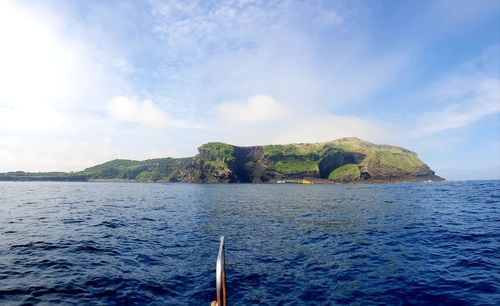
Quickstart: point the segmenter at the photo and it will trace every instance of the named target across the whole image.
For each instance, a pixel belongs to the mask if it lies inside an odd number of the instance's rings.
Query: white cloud
[[[273,122],[284,118],[287,114],[285,106],[272,97],[267,95],[259,94],[251,97],[245,102],[222,103],[216,106],[215,111],[218,118],[226,123],[233,125],[243,125]]]
[[[482,74],[468,75],[458,74],[442,81],[433,88],[430,93],[428,99],[433,99],[439,104],[445,105],[441,110],[423,113],[417,121],[416,125],[417,127],[412,134],[419,137],[448,130],[459,128],[473,123],[481,119],[486,116],[495,114],[500,112],[500,79]]]
[[[318,115],[291,120],[289,126],[282,131],[278,132],[276,138],[278,143],[314,142],[323,142],[345,137],[350,137],[355,136],[367,140],[375,142],[387,142],[392,136],[391,132],[382,124],[373,122],[354,116]]]
[[[70,124],[66,117],[61,112],[50,106],[47,107],[34,105],[30,107],[23,106],[11,107],[0,107],[0,131],[5,131],[10,133],[23,132],[30,132],[39,134],[44,133],[64,133],[69,131]]]
[[[57,144],[61,135],[74,131],[73,121],[64,109],[73,107],[76,99],[87,91],[87,80],[92,79],[99,80],[100,76],[96,74],[88,78],[88,71],[96,66],[85,55],[84,48],[76,41],[64,36],[57,27],[53,13],[26,6],[19,2],[9,1],[0,1],[0,134],[4,134],[6,141],[2,141],[2,151],[0,161],[0,169],[12,169],[17,165],[21,169],[31,163],[42,165],[45,161],[44,155],[47,154],[47,150]],[[44,146],[37,147],[38,153],[20,145],[24,143],[28,144],[45,138]],[[17,141],[7,141],[10,139],[17,139]],[[62,158],[64,164],[66,158]]]
[[[101,46],[93,45],[90,35],[81,34],[83,30],[67,18],[56,11],[47,9],[43,4],[36,5],[6,0],[0,2],[0,85],[0,132],[30,134],[36,137],[52,135],[51,139],[47,141],[47,147],[55,143],[59,135],[79,131],[82,138],[89,127],[85,123],[90,115],[100,111],[100,101],[107,99],[109,94],[120,88],[126,88],[113,71],[117,69],[109,58],[118,58],[102,52]],[[127,64],[123,59],[118,62],[122,67]],[[80,40],[80,36],[85,36],[86,40]]]
[[[0,49],[0,80],[2,87],[0,94],[0,104],[50,103],[63,97],[67,94],[67,78],[75,64],[78,60],[74,58],[73,52],[69,52],[65,45],[60,45],[57,37],[49,27],[35,18],[27,12],[19,9],[4,0],[0,5],[0,37],[2,45]]]
[[[76,3],[0,1],[0,169],[53,170],[75,170],[116,157],[140,159],[172,155],[190,156],[199,144],[209,141],[225,141],[240,145],[324,141],[346,136],[356,136],[376,142],[395,143],[407,141],[408,147],[420,152],[418,145],[432,139],[437,151],[451,133],[443,133],[475,122],[498,111],[498,49],[492,51],[482,71],[460,71],[447,76],[426,93],[419,106],[406,101],[388,109],[383,98],[403,100],[398,93],[406,89],[409,96],[420,76],[413,78],[413,60],[434,40],[448,34],[442,23],[456,25],[482,18],[493,7],[469,4],[454,11],[452,1],[423,7],[422,16],[403,24],[395,33],[395,40],[387,41],[381,49],[378,42],[389,34],[378,21],[379,15],[372,5],[324,1],[203,1],[149,0],[150,4],[125,2],[119,5]],[[392,111],[409,119],[388,118],[399,129],[380,124],[375,118],[390,117]],[[442,29],[433,34],[423,27],[424,23]],[[428,68],[424,59],[418,71],[426,74]],[[104,135],[113,141],[112,145],[98,140]],[[426,34],[425,39],[414,35],[421,32]],[[403,83],[396,79],[403,72]],[[457,142],[466,138],[459,134]],[[204,123],[193,126],[192,121]],[[411,27],[420,30],[407,32]],[[186,127],[205,127],[194,130]]]
[[[150,100],[139,101],[133,98],[119,96],[112,99],[107,105],[107,109],[110,116],[114,119],[121,121],[141,124],[155,127],[176,126],[185,126],[183,122],[176,120],[170,115],[159,108]]]
[[[45,139],[32,139],[28,142],[22,142],[9,144],[5,147],[0,148],[0,172],[13,171],[19,170],[36,172],[39,171],[78,171],[88,167],[94,165],[119,157],[111,141],[111,140],[104,138],[92,142],[67,140],[60,140],[47,147]]]
[[[309,104],[305,103],[301,105],[279,102],[270,96],[262,95],[254,95],[244,102],[224,103],[219,105],[215,108],[216,120],[211,124],[205,126],[212,126],[216,132],[218,141],[223,141],[238,145],[281,144],[303,142],[307,143],[328,141],[343,137],[349,137],[354,136],[376,142],[389,142],[396,137],[389,125],[355,116],[343,116],[331,114],[327,112],[320,113],[320,109],[311,109]]]
[[[258,41],[269,32],[289,26],[291,13],[301,8],[303,12],[312,10],[313,6],[307,6],[301,7],[300,3],[286,2],[246,1],[218,1],[210,3],[203,1],[188,1],[167,0],[163,1],[151,1],[155,18],[155,32],[162,36],[170,48],[187,48],[195,55],[201,50],[205,52],[204,48],[215,48],[219,50],[230,46],[241,46]],[[340,23],[341,16],[332,9],[329,16],[324,16],[325,21]],[[321,12],[320,8],[315,8],[315,13]],[[197,48],[191,48],[193,44],[197,44]]]
[[[92,27],[83,26],[77,16],[64,15],[69,12],[62,7],[56,9],[48,3],[32,3],[0,0],[0,111],[0,171],[17,170],[42,171],[61,170],[76,170],[116,157],[112,145],[98,141],[102,135],[111,135],[116,139],[120,139],[120,131],[109,118],[102,118],[103,107],[102,102],[119,93],[128,93],[132,87],[124,77],[134,73],[134,68],[113,44],[95,34]],[[126,156],[128,152],[120,152],[120,156]]]
[[[21,140],[17,137],[11,136],[8,136],[4,137],[0,137],[0,145],[5,146],[19,144]]]
[[[60,17],[54,13],[39,8],[26,6],[19,2],[0,1],[0,83],[2,87],[0,94],[0,105],[14,107],[32,107],[37,106],[70,107],[76,104],[83,106],[95,102],[88,99],[94,92],[103,93],[102,88],[108,86],[113,74],[102,64],[108,61],[93,57],[99,52],[90,42],[79,41],[75,36],[81,34],[76,31],[69,31]]]
[[[182,101],[184,109],[190,109],[189,117],[200,116],[199,108],[211,107],[223,97],[231,100],[257,93],[265,93],[292,108],[305,103],[312,108],[333,110],[337,107],[366,102],[388,85],[408,62],[412,54],[405,48],[388,46],[383,52],[375,51],[362,28],[365,21],[360,15],[359,4],[351,4],[347,7],[338,2],[328,1],[307,2],[293,1],[219,1],[208,3],[201,1],[168,1],[152,0],[155,33],[166,43],[167,60],[157,77],[164,80],[156,89],[159,94],[167,95],[177,101]]]

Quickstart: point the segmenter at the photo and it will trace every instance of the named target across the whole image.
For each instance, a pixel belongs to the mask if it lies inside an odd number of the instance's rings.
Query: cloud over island
[[[0,84],[0,171],[19,170],[76,170],[114,158],[145,158],[165,152],[181,156],[194,155],[197,145],[209,141],[225,141],[243,145],[274,143],[323,141],[345,136],[356,136],[372,141],[406,146],[415,151],[434,168],[456,169],[465,164],[480,169],[499,164],[500,148],[491,144],[499,141],[499,96],[500,88],[498,52],[500,10],[496,1],[482,1],[480,5],[465,4],[457,9],[447,1],[396,4],[390,3],[377,4],[347,1],[317,1],[305,3],[300,1],[164,1],[72,2],[56,3],[50,0],[20,2],[7,0],[0,3]],[[479,161],[471,147],[491,147]],[[443,158],[453,154],[459,154],[456,160]]]

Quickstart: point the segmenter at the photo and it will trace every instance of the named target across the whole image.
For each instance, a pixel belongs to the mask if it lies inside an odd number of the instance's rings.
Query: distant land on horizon
[[[444,179],[438,176],[424,162],[420,160],[415,152],[399,147],[387,145],[378,145],[353,137],[320,143],[302,143],[282,145],[268,145],[241,147],[219,142],[205,143],[198,148],[198,154],[193,157],[181,158],[158,158],[141,161],[117,159],[76,172],[26,172],[20,171],[0,173],[0,180],[7,181],[82,181],[105,180],[121,180],[147,182],[225,183],[274,183],[287,180],[298,181],[306,179],[318,183],[352,183],[363,182],[368,183],[414,181],[443,181]]]

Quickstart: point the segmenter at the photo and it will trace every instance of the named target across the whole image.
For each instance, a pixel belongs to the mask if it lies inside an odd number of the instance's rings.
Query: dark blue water
[[[500,304],[500,181],[479,181],[473,182],[421,183],[374,185],[205,185],[173,184],[0,182],[0,304],[187,305],[208,305],[215,297],[215,263],[220,235],[226,235],[226,258],[228,301],[233,305],[432,304],[465,305]]]

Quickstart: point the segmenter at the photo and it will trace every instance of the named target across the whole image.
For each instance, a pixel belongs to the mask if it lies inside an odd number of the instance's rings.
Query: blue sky
[[[157,157],[194,155],[198,145],[210,141],[222,141],[240,145],[326,141],[348,136],[356,136],[373,142],[404,146],[414,151],[439,174],[449,179],[500,179],[500,5],[498,1],[177,1],[6,1],[0,2],[0,85],[0,171],[21,170],[36,171],[59,170],[77,170],[115,158],[143,159]]]

